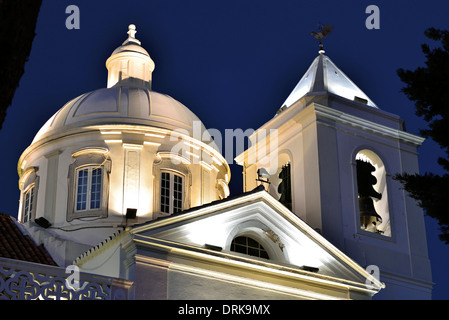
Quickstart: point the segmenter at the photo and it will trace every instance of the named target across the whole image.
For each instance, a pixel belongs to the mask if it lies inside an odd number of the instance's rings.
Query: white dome
[[[17,166],[21,193],[18,213],[22,221],[44,217],[54,226],[50,233],[38,236],[52,242],[57,236],[58,241],[68,241],[74,250],[68,253],[63,246],[55,247],[53,253],[64,263],[73,261],[72,253],[81,252],[88,246],[93,246],[126,223],[139,223],[214,201],[229,194],[230,168],[199,118],[184,105],[171,97],[151,90],[151,74],[154,69],[154,63],[135,37],[135,26],[130,25],[127,40],[115,50],[106,62],[108,73],[108,86],[81,95],[69,101],[52,116],[37,133],[29,147],[22,153]],[[168,174],[173,182],[172,193],[177,189],[177,203],[162,209],[162,173]],[[136,209],[136,218],[131,222],[125,221],[127,209]],[[80,172],[91,177],[86,182],[86,190],[79,186]],[[83,207],[77,205],[83,196],[90,204]],[[98,169],[95,182],[91,179],[93,168]],[[33,191],[31,198],[24,196],[28,189]],[[97,202],[92,206],[92,194]],[[181,184],[183,192],[178,192]],[[24,216],[26,205],[28,214]]]
[[[32,143],[54,139],[75,129],[105,125],[118,125],[147,126],[170,130],[178,130],[200,140],[207,139],[206,143],[218,151],[218,147],[211,141],[210,136],[199,118],[184,105],[168,95],[158,93],[151,90],[151,74],[154,69],[154,63],[145,49],[140,46],[140,41],[135,38],[136,28],[131,23],[128,33],[129,37],[117,48],[113,52],[106,62],[106,66],[108,70],[108,87],[96,90],[83,94],[68,102],[48,120],[36,135]],[[202,132],[198,132],[196,128],[200,128]]]
[[[172,130],[180,129],[185,130],[193,137],[193,125],[196,120],[201,126],[201,134],[206,130],[199,118],[184,105],[171,97],[139,86],[126,85],[126,80],[111,88],[104,88],[83,94],[65,104],[62,108],[53,115],[38,132],[34,138],[33,143],[40,141],[73,129],[95,125],[122,124],[126,125],[149,126]]]
[[[148,52],[142,47],[138,44],[130,41],[128,41],[114,50],[111,56],[114,55],[121,53],[127,52],[140,53],[144,55],[145,56],[150,57]]]

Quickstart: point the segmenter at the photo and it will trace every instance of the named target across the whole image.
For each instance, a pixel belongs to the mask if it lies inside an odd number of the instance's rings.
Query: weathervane
[[[320,50],[319,51],[320,53],[324,53],[322,41],[323,38],[325,37],[332,31],[333,27],[330,25],[324,25],[320,23],[318,25],[318,32],[312,31],[311,34],[312,35],[317,39],[319,40],[319,46]]]

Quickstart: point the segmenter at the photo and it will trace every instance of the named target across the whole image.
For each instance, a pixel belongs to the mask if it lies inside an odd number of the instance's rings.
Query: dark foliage
[[[424,175],[414,174],[407,174],[397,175],[395,178],[403,184],[405,189],[411,197],[417,200],[419,206],[423,208],[428,216],[437,219],[441,231],[439,238],[447,244],[449,244],[449,218],[448,205],[445,201],[449,199],[449,176],[447,175],[441,176],[430,173],[425,173]]]
[[[416,114],[428,122],[428,128],[419,131],[424,137],[434,139],[447,154],[447,158],[439,157],[438,162],[445,170],[449,172],[449,31],[430,28],[425,31],[425,35],[430,39],[440,42],[441,46],[433,48],[426,44],[422,44],[422,51],[427,59],[425,67],[420,67],[413,71],[398,69],[398,77],[407,85],[401,90],[409,99],[415,103]],[[399,180],[412,198],[416,199],[427,215],[438,220],[441,232],[440,239],[447,244],[449,243],[449,208],[445,200],[449,198],[449,175],[440,176],[430,173],[423,174],[406,174],[396,175],[395,179]]]
[[[15,91],[18,86],[25,69],[25,64],[30,54],[35,32],[36,23],[42,0],[0,0],[0,76],[0,130],[6,115],[7,109],[11,104]]]

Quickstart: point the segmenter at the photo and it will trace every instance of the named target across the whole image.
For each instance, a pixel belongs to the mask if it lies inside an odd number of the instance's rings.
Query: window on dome
[[[22,190],[21,197],[21,206],[19,220],[23,223],[33,220],[36,214],[36,209],[37,197],[39,182],[39,177],[37,173],[38,168],[32,168],[26,169],[26,171],[22,176],[19,181],[20,189]]]
[[[107,150],[100,148],[88,148],[76,151],[72,155],[76,160],[69,166],[69,193],[67,215],[67,221],[71,221],[74,219],[88,217],[107,217],[107,209],[109,185],[109,176],[111,165],[111,161],[107,156]]]
[[[102,181],[103,171],[101,167],[85,167],[77,170],[77,177],[76,196],[76,200],[75,211],[80,211],[100,209],[101,205],[101,201]]]
[[[262,258],[269,259],[268,253],[267,252],[261,244],[255,240],[249,237],[245,236],[239,236],[235,238],[234,238],[231,244],[231,251],[232,251]]]
[[[33,185],[27,189],[24,194],[24,202],[22,218],[22,222],[26,222],[30,220],[31,220],[34,204],[34,194],[35,186]]]
[[[153,163],[153,176],[158,178],[153,179],[153,186],[155,193],[153,205],[153,209],[156,215],[165,216],[190,208],[191,200],[192,174],[189,167],[189,163],[185,163],[179,160],[183,158],[176,154],[169,152],[158,152],[157,155],[159,159]]]
[[[172,214],[183,210],[184,178],[180,175],[173,172],[165,171],[161,171],[160,194],[160,212],[165,213]]]

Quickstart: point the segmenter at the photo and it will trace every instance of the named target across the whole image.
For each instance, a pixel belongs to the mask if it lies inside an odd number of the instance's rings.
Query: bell
[[[383,222],[381,216],[377,214],[374,207],[372,198],[368,196],[361,196],[359,199],[360,220],[361,226],[363,229],[376,232],[377,230],[377,225],[379,225]]]

